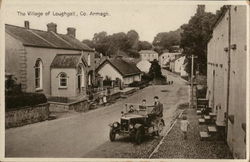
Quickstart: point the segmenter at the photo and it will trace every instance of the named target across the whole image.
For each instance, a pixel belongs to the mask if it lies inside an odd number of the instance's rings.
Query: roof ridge
[[[24,27],[10,24],[4,24],[6,25],[20,28],[30,30],[32,30],[44,32],[48,32],[48,31],[37,29],[30,28],[28,29]]]

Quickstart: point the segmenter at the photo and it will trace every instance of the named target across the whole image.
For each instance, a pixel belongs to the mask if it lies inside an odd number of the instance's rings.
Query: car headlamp
[[[129,126],[130,129],[133,129],[134,126],[131,124]]]
[[[113,124],[114,127],[118,127],[118,124],[116,123]]]

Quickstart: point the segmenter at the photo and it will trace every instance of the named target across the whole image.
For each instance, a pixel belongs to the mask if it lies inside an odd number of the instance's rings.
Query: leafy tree
[[[153,44],[158,51],[161,51],[165,49],[170,49],[170,47],[175,45],[179,45],[181,37],[180,35],[181,31],[181,29],[176,29],[178,30],[168,32],[164,32],[158,33],[155,37],[153,41]]]
[[[161,67],[156,59],[151,62],[151,66],[149,70],[149,73],[148,73],[151,78],[162,78],[163,76],[162,77]]]
[[[107,32],[103,31],[102,32],[96,33],[95,33],[93,38],[92,41],[96,50],[97,51],[105,55],[107,55],[107,52],[109,48],[109,40],[107,36]]]
[[[205,5],[198,5],[196,13],[189,21],[188,24],[181,25],[181,29],[184,31],[181,33],[181,37],[180,46],[184,49],[183,54],[184,52],[187,56],[194,55],[198,57],[195,61],[194,64],[194,70],[199,69],[200,74],[206,74],[207,56],[207,44],[212,32],[212,27],[215,22],[216,18],[216,15],[209,12],[205,12]],[[192,58],[188,57],[187,62],[186,71],[191,74],[191,59]]]
[[[81,42],[87,45],[91,48],[95,48],[95,44],[93,43],[94,42],[88,39],[86,39]]]
[[[127,40],[129,48],[136,50],[138,50],[139,36],[139,35],[135,30],[131,30],[127,32]]]
[[[139,41],[138,46],[138,51],[143,50],[151,50],[152,48],[152,44],[147,41]]]

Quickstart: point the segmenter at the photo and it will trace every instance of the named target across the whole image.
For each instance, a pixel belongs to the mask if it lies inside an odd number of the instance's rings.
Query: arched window
[[[59,87],[62,88],[66,88],[67,87],[68,79],[67,74],[65,73],[60,73],[59,78]]]
[[[38,91],[38,89],[42,89],[42,74],[43,68],[42,70],[43,65],[42,67],[42,61],[39,59],[38,59],[35,64],[35,87]]]

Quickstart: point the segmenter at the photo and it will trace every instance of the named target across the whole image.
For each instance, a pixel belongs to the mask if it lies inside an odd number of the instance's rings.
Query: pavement
[[[161,145],[158,150],[151,158],[155,159],[159,158],[163,159],[166,158],[171,159],[175,158],[188,159],[231,159],[233,158],[225,141],[215,141],[217,140],[201,141],[198,133],[202,130],[203,131],[207,129],[207,125],[199,125],[198,122],[198,115],[196,115],[196,113],[195,109],[189,109],[187,106],[184,112],[184,113],[187,117],[189,122],[190,122],[190,128],[187,133],[187,140],[184,140],[183,135],[180,129],[180,120],[182,119],[177,119],[176,123],[171,130],[164,139]]]
[[[125,99],[120,99],[115,103],[111,105],[93,110],[86,113],[73,113],[73,115],[65,116],[59,119],[32,124],[21,127],[8,129],[5,132],[5,157],[55,157],[59,158],[68,157],[68,158],[75,157],[103,157],[140,158],[147,158],[151,152],[158,143],[160,139],[148,138],[140,145],[135,145],[131,139],[127,137],[120,137],[114,142],[110,142],[108,138],[109,130],[109,124],[115,121],[119,121],[121,116],[121,112],[124,108],[124,103],[140,103],[142,99],[146,99],[148,103],[153,103],[153,97],[157,94],[164,106],[164,119],[166,123],[166,128],[170,126],[178,112],[177,106],[188,101],[188,88],[184,80],[176,76],[172,76],[170,72],[164,71],[162,73],[168,76],[168,80],[174,80],[174,85],[168,85],[150,86],[136,92],[132,95]]]

